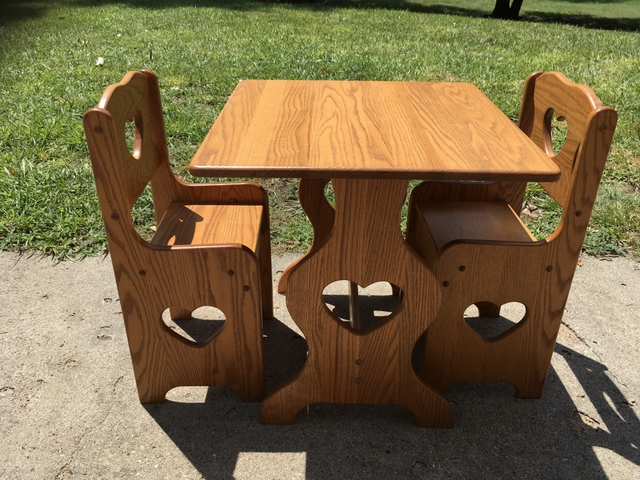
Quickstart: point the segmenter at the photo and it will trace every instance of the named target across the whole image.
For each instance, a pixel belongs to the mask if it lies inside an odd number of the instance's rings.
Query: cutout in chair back
[[[170,309],[166,309],[162,314],[162,319],[165,324],[171,331],[175,335],[180,336],[196,344],[205,344],[225,325],[226,317],[222,311],[215,307],[209,306],[202,306],[193,311],[190,318],[172,320],[170,313]]]
[[[506,334],[527,318],[527,309],[522,303],[516,302],[510,302],[500,306],[500,315],[497,317],[481,317],[478,308],[474,305],[468,306],[464,313],[464,319],[467,325],[476,333],[485,340],[496,340],[501,336]]]
[[[355,329],[362,330],[371,328],[380,325],[389,319],[399,307],[402,301],[402,293],[398,288],[387,282],[377,282],[364,288],[354,283],[344,280],[340,280],[327,285],[323,290],[323,300],[328,309],[341,321]]]
[[[136,110],[132,120],[128,120],[125,124],[125,140],[129,149],[131,156],[137,160],[141,159],[142,149],[142,136],[144,131],[142,114],[140,110]]]
[[[545,123],[549,127],[545,129],[545,149],[548,155],[554,156],[559,154],[566,142],[568,131],[568,123],[565,117],[558,117],[553,109],[551,107],[547,112]]]

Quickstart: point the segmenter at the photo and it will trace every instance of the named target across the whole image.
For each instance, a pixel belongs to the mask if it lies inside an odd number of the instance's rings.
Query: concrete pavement
[[[83,261],[58,263],[0,252],[0,436],[3,454],[0,458],[0,478],[14,478],[311,478],[640,478],[640,371],[637,364],[640,353],[640,265],[624,257],[605,260],[587,257],[577,271],[542,399],[516,400],[513,387],[506,384],[456,384],[444,392],[454,409],[455,427],[449,430],[415,428],[411,413],[397,406],[313,405],[299,413],[295,425],[268,426],[257,423],[258,403],[241,403],[233,390],[222,388],[181,388],[170,391],[165,404],[142,406],[138,401],[110,259],[90,258]],[[276,294],[276,318],[265,325],[265,359],[268,391],[298,370],[305,360],[306,345],[288,316],[283,297]],[[294,257],[287,255],[274,258],[275,278]]]

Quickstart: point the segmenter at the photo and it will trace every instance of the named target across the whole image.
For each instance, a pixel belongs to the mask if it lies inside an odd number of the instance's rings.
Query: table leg
[[[412,411],[419,426],[449,427],[453,425],[452,410],[446,399],[432,389],[415,374],[411,362],[413,347],[434,318],[440,304],[441,288],[431,270],[403,239],[400,227],[400,213],[406,194],[408,182],[404,180],[333,179],[336,198],[335,222],[332,229],[323,242],[305,256],[291,269],[287,286],[287,306],[293,319],[306,336],[309,350],[307,361],[299,373],[267,397],[260,408],[261,423],[293,423],[297,412],[306,405],[319,402],[336,403],[390,404],[402,405]],[[321,297],[324,287],[338,280],[348,280],[364,287],[376,282],[387,281],[402,291],[401,301],[396,311],[385,321],[365,330],[349,327],[328,310]]]
[[[349,290],[348,294],[349,300],[349,314],[350,326],[356,329],[361,329],[360,312],[360,303],[359,298],[358,285],[354,282],[349,282]]]

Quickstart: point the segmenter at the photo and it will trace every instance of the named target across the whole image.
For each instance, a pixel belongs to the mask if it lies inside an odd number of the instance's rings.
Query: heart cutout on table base
[[[340,280],[327,285],[323,290],[323,300],[328,309],[339,319],[354,328],[360,330],[369,329],[387,321],[399,307],[402,301],[402,291],[389,282],[377,282],[370,285],[365,288],[347,280]]]

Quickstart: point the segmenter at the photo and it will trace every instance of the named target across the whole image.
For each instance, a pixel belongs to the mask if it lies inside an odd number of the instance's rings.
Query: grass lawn
[[[525,21],[513,22],[484,18],[494,7],[489,0],[445,0],[441,1],[341,0],[311,3],[244,0],[70,1],[11,1],[0,3],[0,250],[39,251],[61,257],[100,254],[107,248],[81,121],[84,112],[95,105],[107,84],[118,82],[126,71],[149,68],[159,76],[171,159],[178,173],[187,176],[187,164],[240,78],[348,79],[437,81],[448,80],[473,82],[510,117],[517,119],[524,80],[532,70],[559,70],[573,80],[591,86],[603,103],[619,110],[618,127],[584,248],[591,254],[640,254],[640,104],[640,0],[620,2],[525,0],[521,13]],[[283,180],[265,180],[272,202],[272,238],[276,249],[305,250],[311,239],[311,230],[296,199],[296,183]],[[536,189],[531,189],[528,199],[544,213],[529,224],[539,236],[549,232],[558,218],[557,208]],[[142,232],[153,224],[150,196],[146,194],[133,209]],[[104,57],[104,66],[96,66],[97,57]]]

